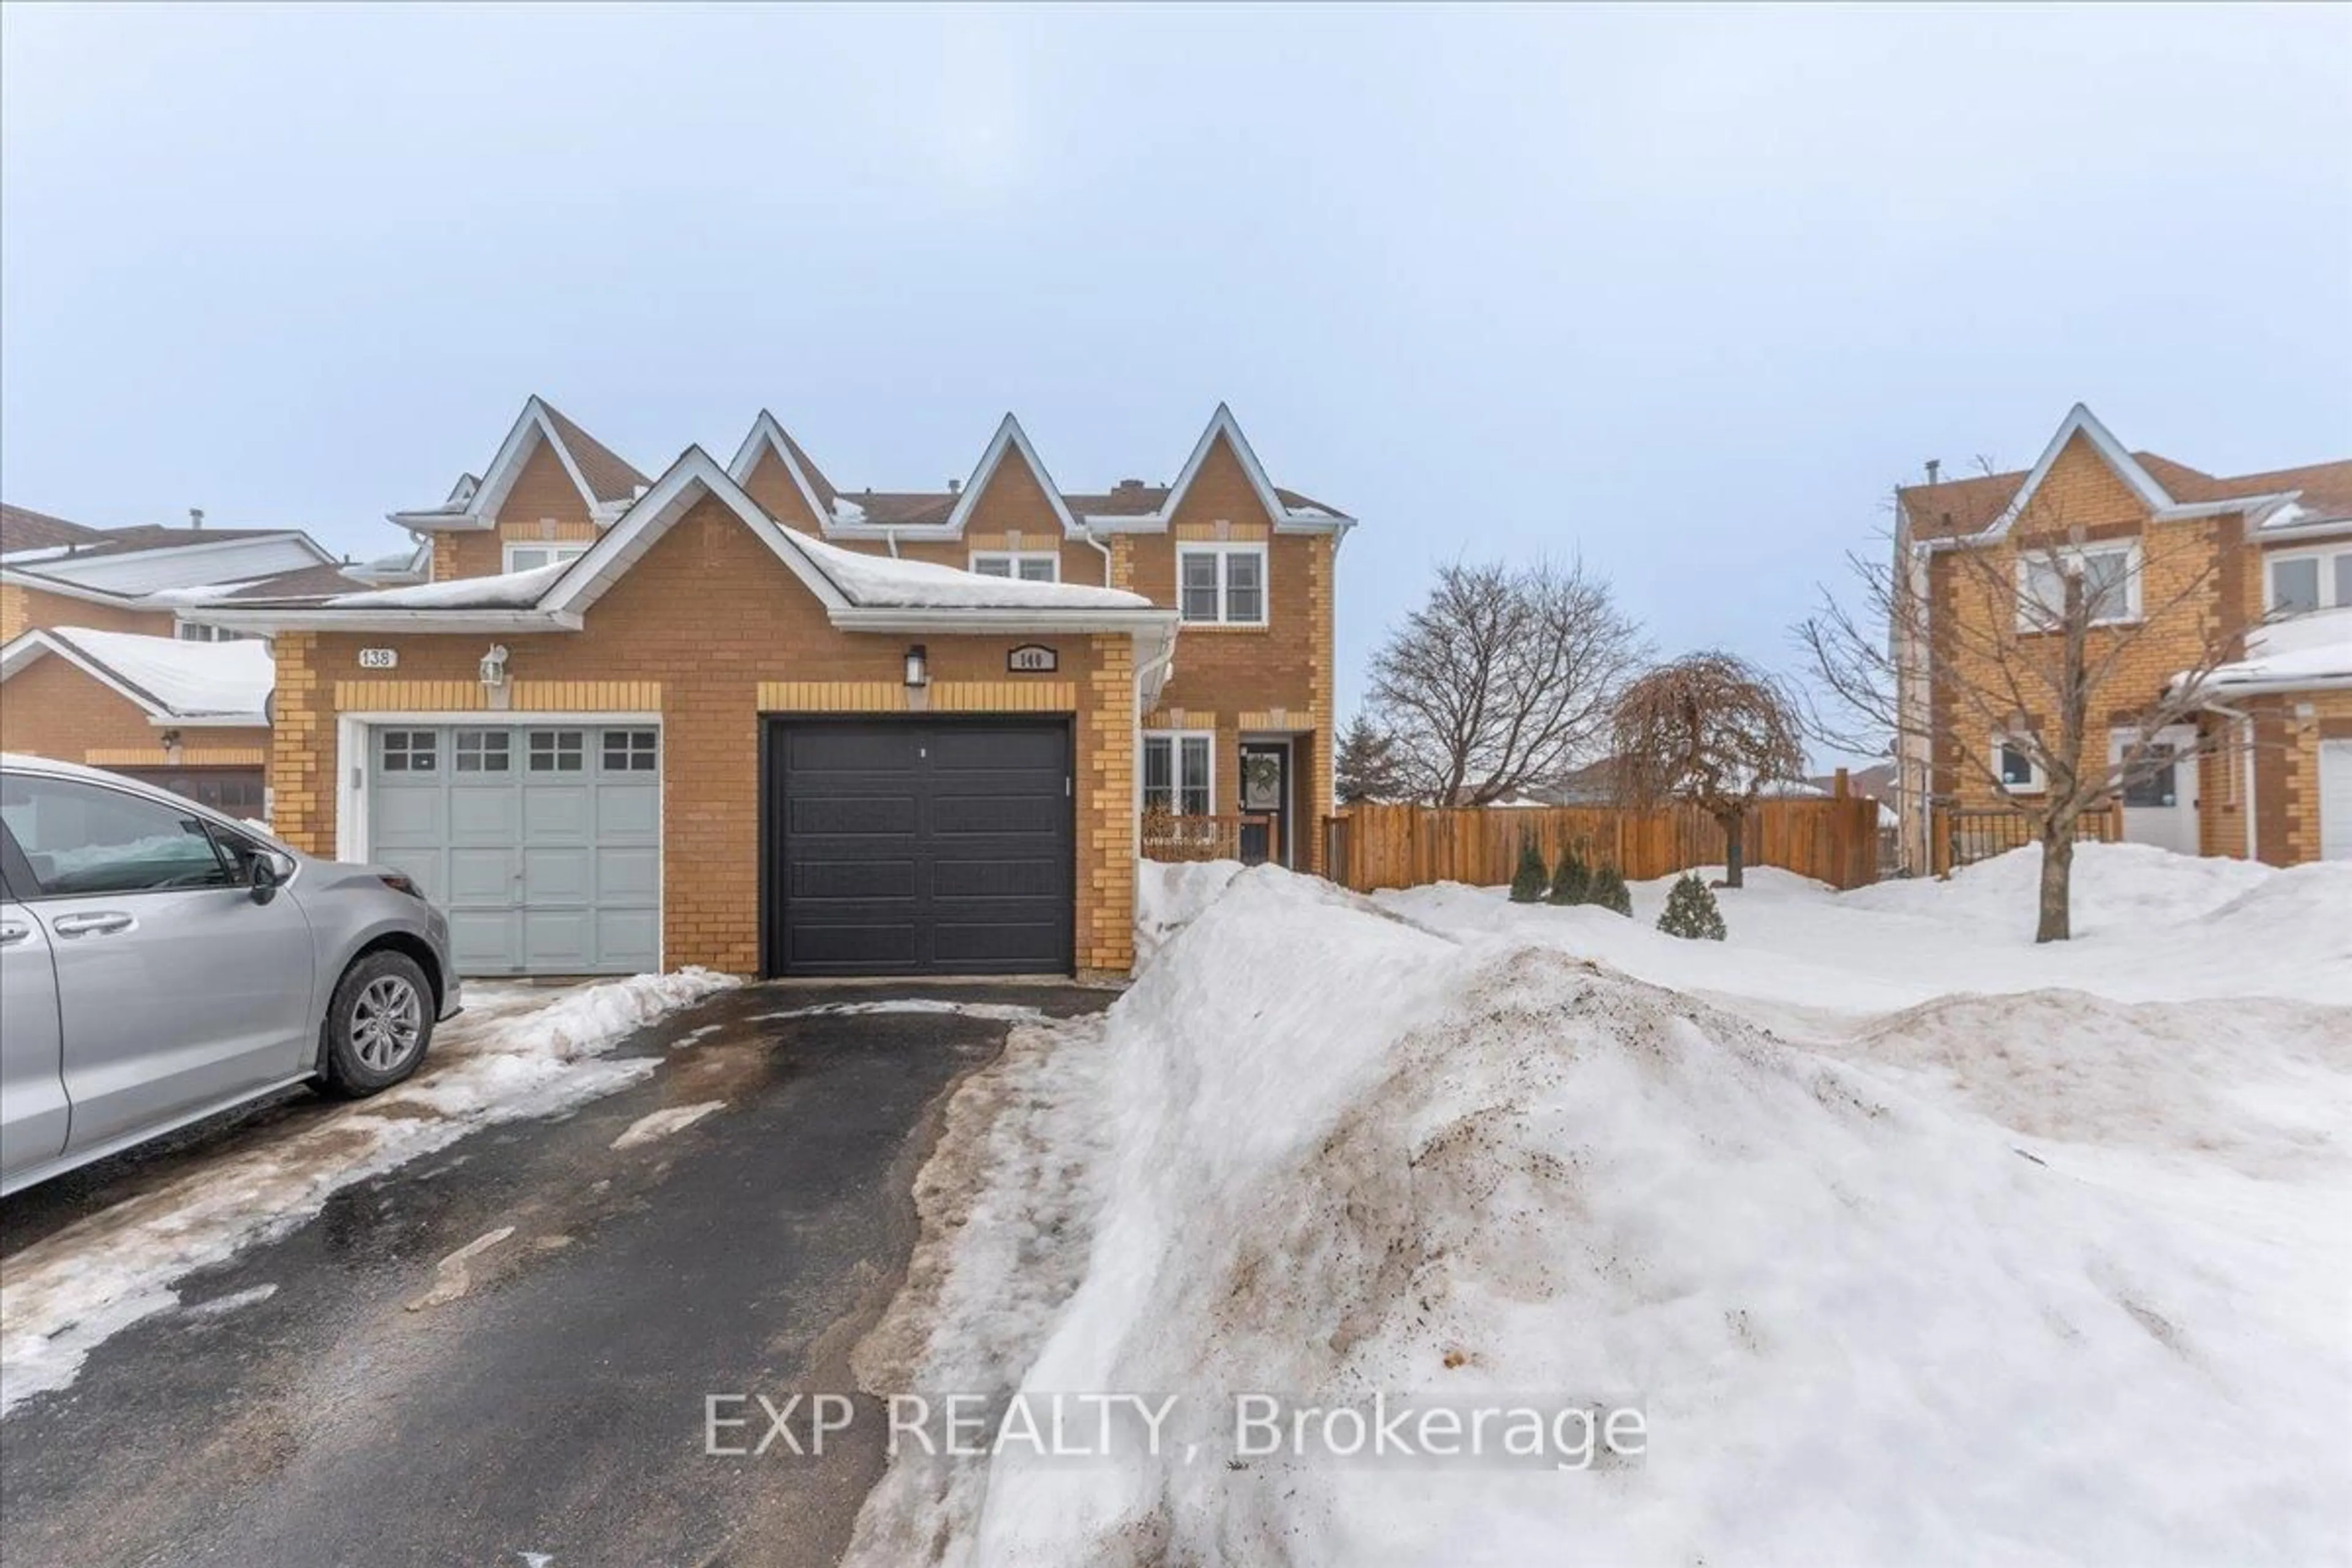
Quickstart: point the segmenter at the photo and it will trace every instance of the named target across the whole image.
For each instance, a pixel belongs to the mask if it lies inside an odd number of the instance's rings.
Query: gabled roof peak
[[[1031,473],[1065,534],[1074,536],[1083,531],[1013,413],[1006,412],[968,481],[963,485],[943,527],[951,533],[961,534],[1008,454],[1016,454]]]
[[[553,452],[593,517],[607,518],[628,504],[650,484],[646,477],[537,394],[528,395],[523,408],[480,479],[463,474],[442,504],[393,511],[389,520],[408,528],[487,528],[537,445],[543,441]]]

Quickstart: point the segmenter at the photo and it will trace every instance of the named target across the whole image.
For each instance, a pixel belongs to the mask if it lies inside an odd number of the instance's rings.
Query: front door
[[[1285,866],[1293,865],[1288,818],[1290,747],[1288,742],[1244,742],[1240,748],[1239,810],[1244,817],[1268,819],[1263,827],[1245,821],[1241,835],[1242,859],[1250,864],[1270,859]]]
[[[2190,856],[2200,852],[2196,795],[2195,730],[2188,726],[2174,726],[2158,732],[2151,748],[2163,763],[2131,783],[2123,793],[2122,806],[2124,836],[2127,841],[2147,844]],[[2119,732],[2111,740],[2111,757],[2119,763],[2134,737]]]

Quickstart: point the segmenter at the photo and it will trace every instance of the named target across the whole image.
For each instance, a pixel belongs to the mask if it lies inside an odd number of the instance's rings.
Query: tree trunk
[[[2070,909],[2071,872],[2074,846],[2071,823],[2063,828],[2046,821],[2042,826],[2041,843],[2042,853],[2039,897],[2039,915],[2036,943],[2068,941],[2071,935]]]
[[[1717,817],[1725,837],[1726,851],[1726,876],[1724,885],[1728,888],[1744,888],[1744,811],[1738,811]]]

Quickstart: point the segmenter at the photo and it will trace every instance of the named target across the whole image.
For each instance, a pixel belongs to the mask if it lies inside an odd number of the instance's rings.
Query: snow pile
[[[27,1396],[70,1384],[87,1353],[124,1327],[178,1304],[175,1279],[300,1226],[337,1190],[438,1150],[480,1126],[553,1111],[611,1091],[655,1069],[656,1059],[594,1060],[646,1022],[738,982],[705,970],[644,975],[552,994],[530,987],[480,987],[468,993],[468,1009],[437,1033],[424,1069],[411,1081],[373,1098],[322,1114],[224,1158],[205,1161],[176,1182],[101,1210],[23,1249],[0,1267],[0,1415]]]
[[[1223,894],[1229,883],[1244,868],[1239,861],[1221,860],[1204,862],[1150,864],[1139,876],[1136,920],[1137,969],[1149,969],[1164,944]]]
[[[530,607],[570,570],[574,562],[567,560],[524,571],[428,583],[334,595],[324,602],[330,606],[401,608]]]
[[[1180,1394],[1204,1446],[1088,1465],[1003,1452],[985,1473],[925,1489],[896,1469],[861,1522],[861,1542],[940,1542],[946,1563],[1517,1563],[1577,1556],[1600,1563],[2032,1561],[2302,1563],[2344,1552],[2341,1497],[2352,1476],[2352,1359],[2339,1310],[2352,1281],[2337,1212],[2344,1196],[2345,1017],[2315,1006],[2208,1007],[2182,1016],[2049,994],[1950,999],[1940,1012],[1878,1021],[1887,990],[1859,996],[1879,1029],[1839,1037],[1838,1058],[1786,1044],[1738,1007],[1690,995],[1789,965],[1742,945],[1750,931],[1811,952],[1818,983],[1876,962],[1843,941],[1864,920],[1943,931],[1978,960],[2034,949],[1970,936],[1976,890],[1948,887],[1956,916],[1871,914],[1790,878],[1728,904],[1732,940],[1705,955],[1602,911],[1542,909],[1449,931],[1432,928],[1494,893],[1364,900],[1268,868],[1227,876],[1112,1012],[1096,1115],[1116,1142],[1060,1144],[1079,1186],[1097,1185],[1083,1281],[1048,1323],[1032,1322],[1022,1389]],[[1379,1392],[1409,1401],[1635,1400],[1647,1413],[1644,1461],[1570,1474],[1259,1458],[1227,1465],[1231,1395],[1261,1391],[1326,1404]],[[2170,889],[2161,904],[2210,941],[2283,878],[2257,888]],[[967,1361],[970,1336],[943,1313],[929,1353],[982,1390],[1024,1357],[1016,1342]],[[1569,951],[1591,940],[1686,968],[1666,990]],[[2136,1074],[2134,1028],[2153,1024],[2164,1065]],[[1142,900],[1147,915],[1179,902],[1172,868]],[[2005,958],[2004,988],[2031,994],[2033,971]],[[1008,1245],[972,1219],[959,1248]],[[2017,1126],[2072,1142],[2021,1148]],[[1832,936],[1789,936],[1833,910]],[[1963,1048],[1990,1031],[2001,1054]]]
[[[268,643],[255,638],[216,643],[184,641],[173,637],[60,626],[47,634],[126,683],[151,696],[176,717],[240,717],[262,724],[264,705],[274,686],[274,661]]]
[[[2186,857],[2148,845],[2086,843],[2076,847],[2073,876],[2072,926],[2077,938],[2115,931],[2137,931],[2208,913],[2262,886],[2277,873],[2263,864],[2221,857]],[[2031,931],[2037,905],[2042,853],[2036,845],[1960,868],[1943,882],[1929,879],[1885,881],[1851,892],[1841,900],[1851,908],[1927,915],[1946,923],[1971,923],[1982,929]]]
[[[2352,682],[2352,606],[2301,615],[2257,628],[2249,637],[2246,658],[2216,668],[2208,677],[2208,684],[2219,689],[2280,688]]]
[[[1850,1041],[1821,1040],[1818,1047],[1860,1062],[1906,1069],[2003,1126],[2042,1139],[2208,1155],[2256,1176],[2335,1171],[2343,1163],[2342,1131],[2352,1124],[2352,1022],[2341,1006],[2242,998],[2129,1005],[2073,991],[2037,991],[2007,995],[1966,994],[1943,998],[1877,1021]]]
[[[871,1390],[1005,1391],[1016,1384],[1087,1268],[1089,1222],[1102,1202],[1113,1131],[1099,1114],[1110,1066],[1106,1022],[1097,1015],[1015,1026],[997,1063],[967,1081],[950,1104],[938,1145],[917,1179],[915,1196],[924,1235],[908,1264],[906,1285],[853,1354],[859,1386]],[[946,1531],[976,1517],[988,1482],[983,1461],[892,1465],[861,1512],[845,1563],[887,1568],[933,1561]]]
[[[858,552],[796,533],[791,539],[854,604],[862,606],[1068,609],[1150,609],[1151,602],[1143,595],[1105,587],[989,576],[941,564]]]

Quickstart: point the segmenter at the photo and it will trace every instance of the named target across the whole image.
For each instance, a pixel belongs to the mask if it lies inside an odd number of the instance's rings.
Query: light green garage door
[[[651,727],[457,724],[379,726],[370,731],[368,857],[409,873],[449,916],[459,972],[464,975],[630,973],[659,967],[661,732]]]

